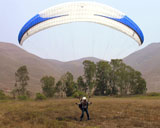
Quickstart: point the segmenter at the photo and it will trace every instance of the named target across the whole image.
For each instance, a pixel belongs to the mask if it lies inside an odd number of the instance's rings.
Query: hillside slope
[[[10,90],[14,87],[15,81],[15,73],[18,68],[23,65],[26,65],[28,69],[30,78],[29,85],[30,90],[34,91],[32,92],[40,91],[41,89],[40,84],[40,80],[43,76],[47,75],[51,75],[55,77],[57,81],[64,73],[66,73],[67,71],[71,72],[77,79],[78,76],[83,74],[83,67],[82,62],[87,59],[91,60],[95,62],[99,61],[99,59],[95,58],[85,58],[73,61],[67,62],[63,62],[55,60],[43,59],[27,52],[20,48],[14,45],[13,44],[0,42],[0,89]]]
[[[60,70],[62,74],[66,73],[67,72],[71,72],[75,78],[76,78],[81,75],[83,75],[83,71],[84,73],[83,68],[83,61],[88,60],[92,61],[96,63],[96,62],[100,61],[100,59],[93,57],[85,57],[87,58],[83,58],[76,60],[65,62],[60,62],[56,60],[47,60],[54,65],[58,65],[59,67],[59,72]]]
[[[96,62],[97,62],[101,59],[91,57],[67,62],[63,62],[55,60],[43,59],[27,52],[20,48],[12,44],[8,43],[4,43],[0,42],[0,89],[4,89],[9,90],[13,88],[15,83],[15,73],[18,68],[23,65],[26,65],[28,69],[30,78],[29,85],[30,90],[34,92],[41,91],[40,79],[44,76],[46,75],[50,75],[54,76],[57,80],[65,73],[68,71],[72,73],[76,79],[79,75],[83,75],[83,66],[82,64],[84,60],[90,60]],[[147,82],[147,87],[149,92],[156,91],[156,92],[160,92],[160,67],[159,69],[160,63],[160,43],[154,43],[124,58],[124,62],[142,73]]]
[[[28,84],[32,85],[30,87],[33,91],[40,90],[40,78],[45,75],[54,75],[57,79],[61,74],[56,66],[58,65],[53,65],[47,61],[36,56],[32,54],[28,53],[20,48],[12,44],[6,43],[0,43],[0,87],[3,88],[7,89],[12,88],[14,87],[15,79],[15,73],[18,68],[23,65],[26,65],[28,69],[30,78],[30,83]]]
[[[125,58],[124,57],[124,62],[129,65],[138,70],[141,72],[142,72],[144,78],[146,79],[147,83],[147,87],[149,92],[156,91],[160,92],[160,43],[152,43],[146,47],[130,55]]]

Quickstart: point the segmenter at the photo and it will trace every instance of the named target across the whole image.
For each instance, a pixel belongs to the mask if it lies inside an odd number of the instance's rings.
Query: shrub
[[[22,95],[17,97],[19,98],[17,99],[22,100],[27,100],[29,98],[25,95]]]
[[[8,98],[7,97],[3,91],[4,90],[0,90],[0,100],[4,100]]]
[[[147,93],[147,96],[160,96],[160,93],[154,92],[150,92],[152,93]]]
[[[46,96],[40,93],[36,93],[36,97],[35,100],[45,100],[46,98]]]
[[[86,96],[88,95],[84,92],[80,91],[76,91],[72,96],[75,98],[79,98],[85,96]]]

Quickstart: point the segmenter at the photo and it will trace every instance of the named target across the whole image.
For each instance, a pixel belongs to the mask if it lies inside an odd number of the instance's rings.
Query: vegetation
[[[81,91],[76,91],[75,93],[74,91],[73,97],[76,98],[80,98],[84,96],[88,96],[87,95],[85,92]]]
[[[89,111],[91,120],[87,121],[86,115],[81,123],[79,120],[81,113],[80,109],[74,104],[79,100],[68,98],[70,99],[53,99],[45,100],[40,102],[30,101],[23,102],[19,101],[14,101],[0,102],[0,127],[5,128],[107,128],[116,128],[114,127],[123,128],[132,128],[136,127],[147,128],[160,128],[160,117],[159,119],[160,111],[159,107],[160,105],[160,100],[156,99],[148,100],[148,98],[142,99],[138,97],[134,98],[116,98],[100,97],[90,99],[93,104],[89,106]]]
[[[62,76],[60,80],[56,83],[56,94],[57,92],[58,96],[63,97],[68,96],[72,96],[76,90],[76,88],[77,88],[75,83],[74,80],[73,75],[69,72],[68,72]]]
[[[0,100],[5,100],[9,98],[10,97],[6,96],[4,92],[2,91],[4,90],[0,90]]]
[[[111,85],[111,81],[109,80],[111,80],[111,76],[110,76],[112,72],[111,71],[111,66],[108,62],[102,61],[101,61],[97,63],[96,74],[96,88],[94,94],[97,95],[109,95],[111,93],[110,90],[112,89],[112,92],[114,94],[118,93],[117,92],[116,90],[117,89],[112,88],[115,87],[114,85]],[[110,82],[110,86],[109,86],[109,82]],[[116,91],[114,92],[113,92],[114,90]],[[110,87],[111,87],[112,87],[111,89]]]
[[[72,96],[75,91],[76,86],[75,85],[73,78],[73,75],[69,72],[66,73],[66,74],[62,76],[61,80],[64,88],[65,94],[66,92],[66,96]]]
[[[160,98],[160,93],[154,92],[149,93],[145,94],[148,96],[154,97],[155,96],[159,96]]]
[[[55,92],[55,86],[54,88],[55,82],[55,78],[51,76],[44,76],[46,77],[42,77],[40,81],[42,85],[42,89],[43,93],[46,97],[53,97]]]
[[[17,98],[20,100],[27,100],[29,98],[25,95],[19,95]]]
[[[60,97],[66,97],[64,96],[71,97],[69,96],[78,97],[84,95],[95,95],[99,96],[118,95],[131,95],[144,94],[146,91],[146,83],[142,76],[140,72],[136,71],[131,67],[125,64],[124,64],[122,60],[117,59],[115,60],[111,60],[111,62],[103,61],[99,61],[99,62],[95,64],[94,62],[87,60],[86,59],[83,63],[84,67],[84,75],[78,77],[76,82],[74,82],[74,78],[72,74],[68,72],[62,76],[60,80],[56,83],[56,87],[55,85],[55,81],[54,77],[50,76],[50,77],[46,76],[41,79],[43,94],[47,97],[53,97],[55,94]]]
[[[40,79],[43,95],[46,97],[52,97],[56,96],[61,97],[72,97],[70,96],[77,97],[81,97],[85,95],[95,95],[99,96],[118,95],[130,95],[145,94],[146,90],[146,83],[142,76],[140,72],[136,71],[131,67],[123,63],[123,61],[121,60],[115,59],[117,60],[111,60],[111,62],[104,61],[100,61],[95,64],[94,62],[87,60],[86,59],[83,63],[84,67],[84,75],[77,78],[76,83],[74,80],[74,76],[69,72],[65,73],[55,84],[56,79],[52,76],[45,76]],[[29,78],[27,68],[26,66],[21,66],[17,71],[15,74],[16,80],[15,87],[12,92],[12,94],[14,98],[18,97],[18,99],[23,100],[25,100],[31,95],[29,91],[27,91],[26,86],[27,88]],[[39,93],[36,95],[36,99],[46,99]]]
[[[29,74],[26,66],[22,66],[20,67],[19,67],[15,74],[16,81],[15,83],[15,87],[12,91],[12,94],[15,99],[16,97],[16,96],[20,98],[18,99],[25,99],[25,97],[29,97],[30,96],[30,92],[26,89],[28,84],[28,82],[27,82],[29,79],[28,73]]]
[[[77,78],[76,83],[73,76],[69,71],[65,74],[56,82],[54,76],[45,76],[40,79],[42,89],[42,93],[37,93],[35,98],[36,102],[33,100],[28,100],[30,93],[27,89],[28,82],[29,78],[27,68],[28,67],[24,66],[20,67],[15,74],[16,80],[15,87],[12,92],[13,96],[19,100],[13,100],[0,101],[0,127],[8,128],[12,127],[29,128],[64,128],[84,128],[82,127],[91,128],[102,128],[107,127],[111,128],[118,127],[142,127],[146,128],[150,127],[159,128],[160,126],[160,118],[158,118],[160,114],[160,110],[159,108],[160,104],[159,100],[160,94],[158,93],[151,93],[144,95],[146,91],[146,83],[142,76],[140,72],[136,71],[131,67],[124,64],[122,60],[113,60],[110,62],[105,61],[101,61],[95,64],[95,63],[87,60],[83,62],[84,68],[84,75]],[[70,97],[79,98],[83,96],[90,96],[90,94],[100,96],[91,99],[93,103],[89,108],[91,119],[90,121],[86,121],[80,122],[79,120],[80,112],[79,108],[75,104],[78,100],[70,98],[60,99],[52,99],[49,97],[66,97],[64,96]],[[0,91],[0,100],[6,99],[6,96],[3,91]],[[26,100],[25,102],[19,101],[21,100]],[[110,96],[117,96],[115,98]]]
[[[85,94],[88,89],[89,89],[89,92],[91,92],[95,84],[94,77],[95,79],[96,66],[94,62],[87,60],[86,59],[83,63],[84,67],[84,77],[86,81],[85,82],[86,87],[85,92]]]
[[[84,91],[85,93],[87,88],[86,85],[82,76],[79,76],[77,79],[77,84],[78,88],[76,88],[80,91]]]
[[[35,100],[45,100],[46,98],[46,96],[40,93],[36,93],[36,97]]]
[[[136,71],[128,65],[124,64],[122,60],[118,60],[118,59],[116,60],[111,60],[111,62],[101,61],[97,63],[96,82],[97,84],[95,92],[95,95],[115,95],[119,94],[121,95],[125,95],[132,94],[130,95],[138,94],[142,94],[146,92],[146,83],[144,79],[142,77],[140,72]]]

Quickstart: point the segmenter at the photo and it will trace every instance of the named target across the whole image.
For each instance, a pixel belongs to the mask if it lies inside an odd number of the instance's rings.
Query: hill
[[[76,78],[81,75],[83,75],[83,61],[86,60],[90,60],[96,63],[96,62],[100,61],[100,59],[93,57],[85,57],[87,58],[82,58],[77,60],[65,62],[60,62],[56,60],[46,60],[48,61],[53,65],[58,65],[59,67],[59,69],[57,70],[61,71],[62,75],[63,74],[69,71],[70,72],[74,75],[75,79]]]
[[[125,58],[124,57],[124,62],[129,65],[131,66],[142,73],[144,78],[146,79],[147,83],[147,87],[149,92],[154,92],[152,91],[160,92],[160,60],[160,43],[152,43],[146,47],[130,55]]]
[[[58,60],[43,59],[39,57],[29,53],[25,51],[19,47],[9,43],[4,43],[0,42],[0,89],[4,89],[7,91],[13,88],[15,83],[15,73],[18,68],[23,65],[26,65],[28,69],[30,78],[29,87],[33,92],[41,91],[40,83],[40,79],[44,76],[46,75],[50,75],[54,76],[57,80],[65,73],[68,71],[72,73],[73,74],[75,78],[83,74],[83,66],[82,64],[84,60],[90,60],[96,62],[97,62],[101,59],[91,57],[79,59],[77,60],[66,62],[56,61]],[[160,67],[159,69],[160,61],[160,43],[154,43],[124,58],[124,62],[142,73],[147,82],[147,87],[149,92],[160,92]]]
[[[15,73],[18,68],[23,65],[26,65],[28,69],[30,78],[29,87],[33,92],[40,91],[41,89],[40,84],[40,80],[43,76],[47,75],[51,75],[55,77],[57,81],[64,73],[65,73],[68,71],[72,73],[75,77],[77,77],[83,73],[83,69],[82,62],[87,59],[88,59],[96,62],[100,60],[96,58],[85,58],[73,61],[65,62],[63,62],[55,60],[43,59],[39,57],[29,53],[18,47],[17,46],[10,43],[6,43],[0,42],[0,89],[4,89],[4,90],[8,91],[14,87],[15,81]]]
[[[34,55],[29,53],[18,47],[12,44],[8,43],[0,43],[0,82],[1,88],[8,89],[14,87],[15,80],[15,76],[14,75],[16,71],[20,66],[25,65],[26,65],[29,71],[30,79],[30,83],[28,84],[32,85],[29,87],[33,89],[31,90],[38,90],[40,89],[40,85],[39,81],[42,76],[47,75],[54,75],[55,77],[59,77],[60,73],[55,66],[57,65],[53,65],[43,59],[40,58]]]

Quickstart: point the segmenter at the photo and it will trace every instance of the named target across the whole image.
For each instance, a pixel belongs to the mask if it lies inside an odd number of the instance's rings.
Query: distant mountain
[[[90,60],[96,63],[96,62],[100,61],[100,59],[93,57],[85,57],[87,58],[82,58],[77,60],[65,62],[61,62],[54,60],[47,60],[54,65],[58,65],[59,67],[59,72],[60,70],[63,74],[69,71],[70,72],[74,75],[75,79],[76,78],[81,75],[83,75],[83,61],[86,60]]]
[[[4,43],[0,42],[0,89],[10,90],[14,87],[15,81],[15,73],[18,68],[23,65],[26,65],[28,69],[30,78],[29,85],[29,89],[34,92],[36,92],[41,91],[41,87],[40,80],[43,76],[47,75],[51,75],[55,77],[57,81],[62,75],[68,71],[72,73],[76,79],[79,75],[83,75],[83,66],[82,64],[84,60],[90,60],[96,62],[100,61],[100,59],[92,57],[79,59],[77,60],[66,62],[56,61],[58,60],[43,59],[39,57],[29,53],[17,46],[9,43]],[[139,71],[142,72],[144,78],[146,78],[148,91],[153,91],[160,92],[160,43],[154,43],[124,58],[124,62]]]
[[[53,65],[47,61],[36,56],[27,52],[20,48],[12,44],[6,43],[2,43],[1,41],[0,46],[0,82],[1,88],[6,88],[6,89],[15,87],[14,86],[15,80],[15,75],[14,75],[16,71],[20,66],[25,65],[27,66],[30,74],[30,88],[33,90],[39,90],[40,88],[40,78],[45,75],[54,75],[55,77],[59,77],[61,73],[56,66],[58,65]]]
[[[73,61],[67,62],[63,62],[55,60],[43,59],[27,52],[20,48],[15,45],[8,43],[4,43],[0,42],[0,89],[2,89],[9,90],[13,88],[15,83],[15,73],[18,68],[23,65],[26,65],[28,69],[30,78],[29,84],[30,86],[29,87],[33,92],[40,91],[41,89],[40,84],[40,80],[43,76],[47,75],[51,75],[55,77],[57,81],[64,73],[65,73],[68,71],[70,72],[76,77],[83,74],[83,69],[82,62],[87,59],[88,59],[96,62],[100,60],[96,58],[85,58]]]
[[[124,57],[124,62],[139,71],[142,72],[144,78],[146,79],[147,83],[147,87],[149,92],[156,91],[156,92],[160,92],[160,43],[152,43],[146,47],[130,55],[125,58]]]

